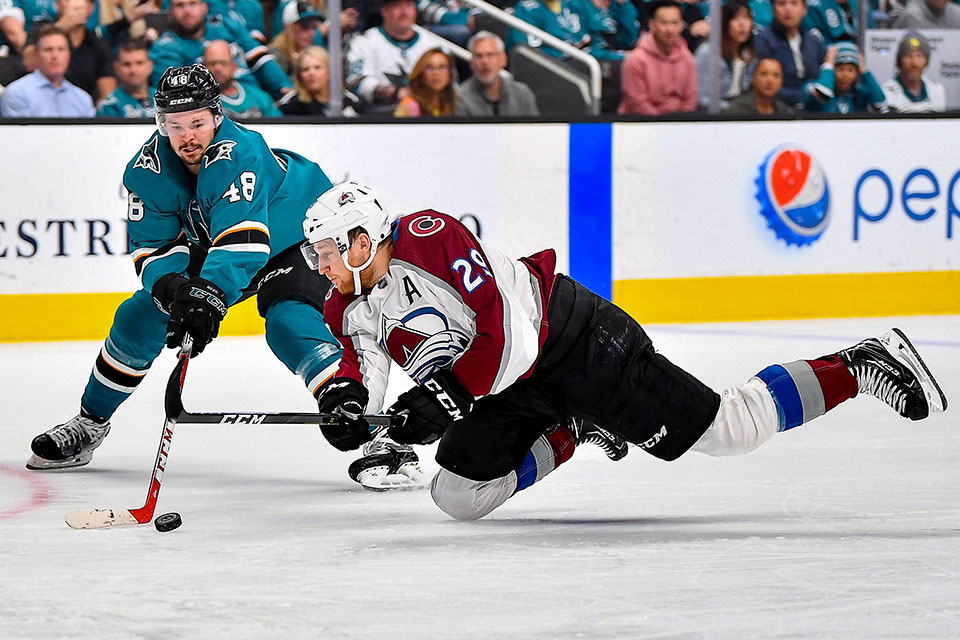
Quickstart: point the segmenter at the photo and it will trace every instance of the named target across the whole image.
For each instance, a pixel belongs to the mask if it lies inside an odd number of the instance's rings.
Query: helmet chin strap
[[[361,287],[361,272],[371,264],[375,256],[378,244],[372,244],[369,257],[367,259],[363,264],[358,267],[351,266],[348,259],[348,255],[349,249],[341,254],[342,259],[347,269],[351,271],[353,275],[354,287],[354,295],[360,295],[362,290]]]

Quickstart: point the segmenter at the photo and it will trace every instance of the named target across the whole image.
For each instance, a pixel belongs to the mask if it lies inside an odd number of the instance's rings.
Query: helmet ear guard
[[[345,182],[330,189],[319,197],[315,203],[307,210],[303,224],[304,234],[311,248],[328,238],[333,240],[345,265],[353,274],[356,294],[361,291],[360,273],[371,264],[379,244],[391,234],[388,212],[375,190],[355,182]],[[369,256],[361,266],[353,266],[349,263],[348,252],[352,243],[349,238],[349,231],[361,227],[370,238],[372,246]],[[309,252],[304,250],[305,259],[311,264]]]

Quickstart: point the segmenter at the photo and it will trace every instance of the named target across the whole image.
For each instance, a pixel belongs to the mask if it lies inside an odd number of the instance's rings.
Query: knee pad
[[[442,468],[434,477],[431,483],[431,496],[438,507],[448,515],[457,520],[475,520],[485,516],[503,503],[516,491],[516,474],[512,472],[504,477],[488,481],[480,481],[470,480]]]

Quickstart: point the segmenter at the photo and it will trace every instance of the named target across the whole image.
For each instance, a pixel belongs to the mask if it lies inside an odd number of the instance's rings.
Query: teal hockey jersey
[[[174,152],[168,139],[155,133],[126,166],[123,182],[128,192],[128,233],[133,261],[144,288],[149,291],[160,276],[173,272],[184,274],[190,261],[190,244],[207,253],[199,274],[224,290],[229,305],[239,300],[243,291],[270,257],[303,241],[302,224],[306,209],[332,184],[318,165],[293,152],[269,148],[261,136],[225,118],[204,156],[197,177],[191,174]]]
[[[155,118],[153,99],[156,91],[155,87],[149,87],[147,100],[142,100],[135,98],[122,87],[119,87],[98,103],[97,108],[97,117],[133,118]]]

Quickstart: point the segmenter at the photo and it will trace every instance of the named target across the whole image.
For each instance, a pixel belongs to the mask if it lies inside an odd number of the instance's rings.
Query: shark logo
[[[143,146],[141,152],[136,161],[133,168],[140,168],[149,170],[159,175],[161,172],[161,167],[157,149],[158,143],[158,135],[154,135],[148,143]]]
[[[219,160],[223,159],[232,161],[232,152],[237,143],[231,140],[225,140],[210,146],[204,153],[204,168],[208,167]]]
[[[471,341],[471,337],[462,331],[450,327],[446,318],[439,310],[429,307],[424,307],[411,312],[401,319],[383,317],[381,345],[390,353],[392,359],[399,364],[410,377],[419,382],[428,377],[438,369],[448,365],[466,350]]]

